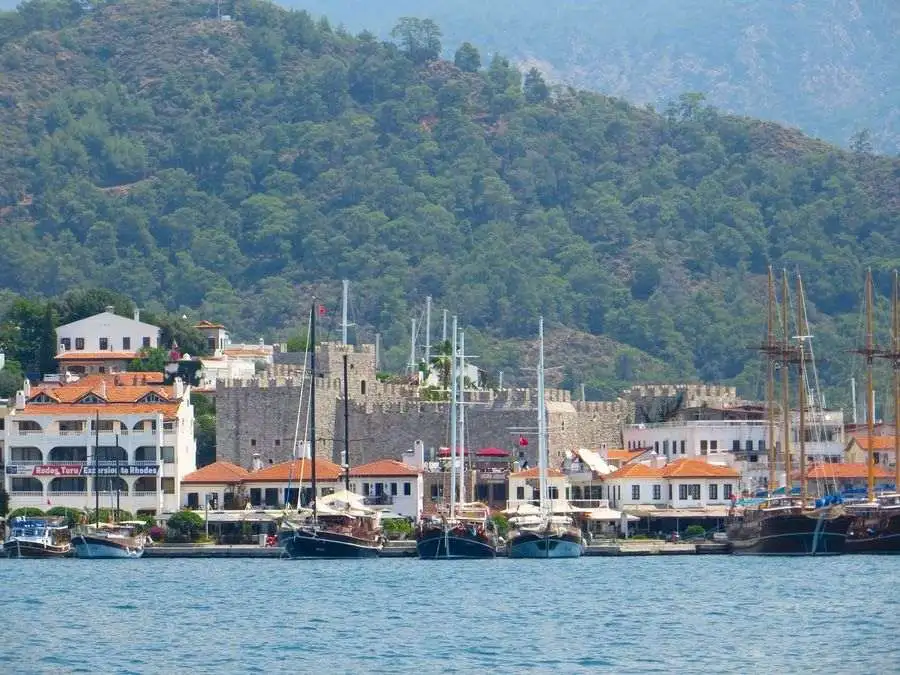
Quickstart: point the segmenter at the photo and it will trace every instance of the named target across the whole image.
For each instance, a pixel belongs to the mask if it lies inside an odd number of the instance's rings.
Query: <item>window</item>
[[[162,459],[164,463],[174,463],[175,459],[174,446],[162,446],[161,451]]]
[[[361,395],[366,395],[366,382],[367,381],[363,380],[360,383],[360,391]]]
[[[261,504],[261,488],[251,488],[249,492],[250,494],[250,501],[251,505],[256,506]]]
[[[709,500],[718,500],[718,485],[713,483],[712,483],[708,485],[708,496]]]
[[[631,496],[632,500],[640,500],[640,485],[634,484],[636,485],[632,485],[631,492]]]
[[[756,454],[750,454],[748,460],[749,458],[749,462],[754,463],[758,462],[758,455]]]
[[[732,484],[723,484],[723,499],[728,500],[732,499],[732,492],[733,488]]]
[[[99,431],[104,432],[112,432],[114,429],[114,422],[111,420],[99,420]],[[91,420],[91,431],[97,431],[97,420]],[[88,402],[86,397],[82,398],[82,402]]]
[[[84,338],[76,338],[75,340],[75,344],[76,350],[84,350]]]
[[[150,337],[143,337],[142,340],[142,346],[145,347],[151,347],[151,341]]]
[[[738,439],[734,439],[732,443],[732,451],[735,452],[739,452],[740,450],[740,440]]]
[[[255,447],[256,445],[256,441],[255,439],[251,439],[250,442],[251,447]]]
[[[109,342],[108,338],[104,337],[100,337],[102,338],[99,338],[99,347],[100,351],[108,351],[109,346]]]
[[[701,455],[703,455],[707,454],[708,446],[708,441],[706,440],[701,440],[700,443],[700,451]]]
[[[370,493],[370,485],[367,481],[362,484],[362,494],[367,497]]]
[[[668,489],[668,498],[670,502],[673,498],[673,488],[672,484],[669,484]]]
[[[106,372],[106,367],[104,366],[99,366],[98,369],[98,373],[103,374]]]
[[[759,440],[758,443],[758,452],[761,453],[765,453],[766,451],[766,444],[765,440]]]
[[[279,488],[265,488],[264,498],[264,502],[266,506],[278,506]]]
[[[682,455],[685,454],[685,442],[683,439],[680,443],[680,451]]]
[[[655,452],[659,453],[659,443],[660,442],[656,441],[654,443],[654,448]]]
[[[195,492],[192,492],[187,494],[187,504],[188,508],[193,509],[199,509],[199,493]]]
[[[552,486],[548,488],[549,499],[559,499],[559,492],[557,487],[553,486]]]
[[[751,440],[747,440],[745,444],[745,450],[749,453],[753,451],[753,441]]]
[[[63,351],[67,351],[71,350],[71,338],[62,338],[61,341],[61,346]]]
[[[655,484],[657,485],[653,485],[653,501],[657,501],[661,500],[661,485]]]
[[[411,483],[409,482],[404,482],[404,486],[403,491],[404,496],[411,496]]]
[[[131,342],[130,337],[123,337],[122,342],[122,349],[125,351],[130,351],[131,349]]]
[[[438,497],[438,487],[440,487],[436,484],[432,484],[431,487],[431,498],[435,501]]]
[[[162,480],[162,488],[164,494],[175,494],[175,479],[172,477],[163,477]]]
[[[324,497],[329,495],[334,494],[335,490],[333,487],[324,487],[320,489],[320,495]]]
[[[78,403],[89,404],[95,404],[100,403],[105,401],[98,396],[92,393],[87,394],[77,401]],[[109,422],[109,428],[104,428],[104,423],[105,422],[101,421],[100,431],[112,430],[111,422]],[[92,430],[95,430],[95,428],[92,424]]]
[[[525,491],[524,486],[517,486],[516,493],[517,500],[524,500],[525,498]]]
[[[274,445],[277,447],[279,447],[281,442],[280,439],[276,439],[274,442]]]
[[[663,444],[663,453],[666,455],[670,454],[669,453],[669,441],[664,439]]]
[[[679,484],[679,500],[700,500],[700,484]]]
[[[717,440],[711,440],[710,443],[710,450],[717,450]]]
[[[395,481],[390,484],[390,491],[392,496],[397,496],[398,494],[398,485]]]

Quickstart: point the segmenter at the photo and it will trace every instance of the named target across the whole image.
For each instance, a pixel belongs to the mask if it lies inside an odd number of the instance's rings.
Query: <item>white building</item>
[[[612,507],[628,511],[647,506],[657,508],[684,509],[730,506],[732,495],[737,495],[741,475],[731,467],[714,464],[700,459],[681,458],[663,465],[665,458],[656,458],[649,463],[634,463],[626,465],[603,478],[604,486],[603,494]]]
[[[647,449],[670,462],[680,458],[702,458],[714,463],[727,465],[737,470],[743,477],[742,487],[751,490],[764,489],[768,482],[768,421],[764,419],[742,420],[689,420],[652,424],[627,425],[623,431],[623,440],[628,450]],[[805,440],[805,451],[810,462],[821,463],[840,462],[843,455],[843,411],[807,412]],[[792,457],[798,462],[799,428],[799,412],[794,410],[791,433]],[[781,425],[777,424],[775,430],[777,455],[782,456]],[[780,485],[785,483],[783,474],[779,476]]]
[[[382,459],[350,469],[350,491],[363,496],[367,505],[374,507],[389,507],[389,510],[399,515],[417,519],[423,510],[423,498],[424,492],[422,470],[396,460]]]
[[[56,330],[58,350],[56,357],[61,375],[67,373],[80,374],[125,372],[129,362],[135,358],[139,350],[146,347],[154,348],[160,346],[160,328],[139,320],[139,312],[135,311],[133,320],[114,313],[111,306],[105,312],[61,326]]]
[[[507,508],[513,509],[522,504],[528,503],[535,504],[539,503],[540,496],[539,491],[539,470],[536,466],[528,469],[510,474],[508,480],[509,486]],[[565,473],[553,468],[547,468],[547,474],[548,498],[552,500],[567,500],[571,499],[569,479]]]
[[[203,335],[206,342],[207,350],[211,355],[216,356],[221,355],[225,349],[231,345],[230,336],[223,325],[214,323],[206,320],[202,320],[193,326]]]
[[[118,491],[121,508],[130,512],[157,513],[177,510],[180,504],[181,479],[196,468],[193,407],[190,402],[189,388],[177,381],[173,386],[163,386],[160,373],[130,373],[126,375],[89,375],[72,384],[46,383],[33,389],[27,384],[17,395],[2,432],[7,455],[4,481],[12,509],[29,506],[45,509],[56,506],[94,510],[98,489],[101,508],[114,507]]]

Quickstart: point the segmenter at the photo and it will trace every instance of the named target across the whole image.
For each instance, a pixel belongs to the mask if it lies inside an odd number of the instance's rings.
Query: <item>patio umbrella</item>
[[[511,454],[507,451],[499,448],[495,448],[485,448],[481,449],[476,452],[476,456],[481,457],[509,457]]]

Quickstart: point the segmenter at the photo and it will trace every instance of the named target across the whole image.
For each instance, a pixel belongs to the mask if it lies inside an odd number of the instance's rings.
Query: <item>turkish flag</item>
[[[528,440],[523,435],[519,440],[519,445],[523,447],[527,446],[528,444]]]
[[[318,308],[318,313],[320,316],[324,316],[326,312],[326,309],[324,305],[319,305]]]

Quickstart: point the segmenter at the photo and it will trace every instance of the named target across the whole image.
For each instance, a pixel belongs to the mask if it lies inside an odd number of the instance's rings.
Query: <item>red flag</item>
[[[527,446],[528,444],[528,440],[523,435],[519,440],[519,445],[523,447]]]
[[[324,305],[319,305],[318,308],[318,313],[320,316],[324,316],[326,312],[326,309]]]

